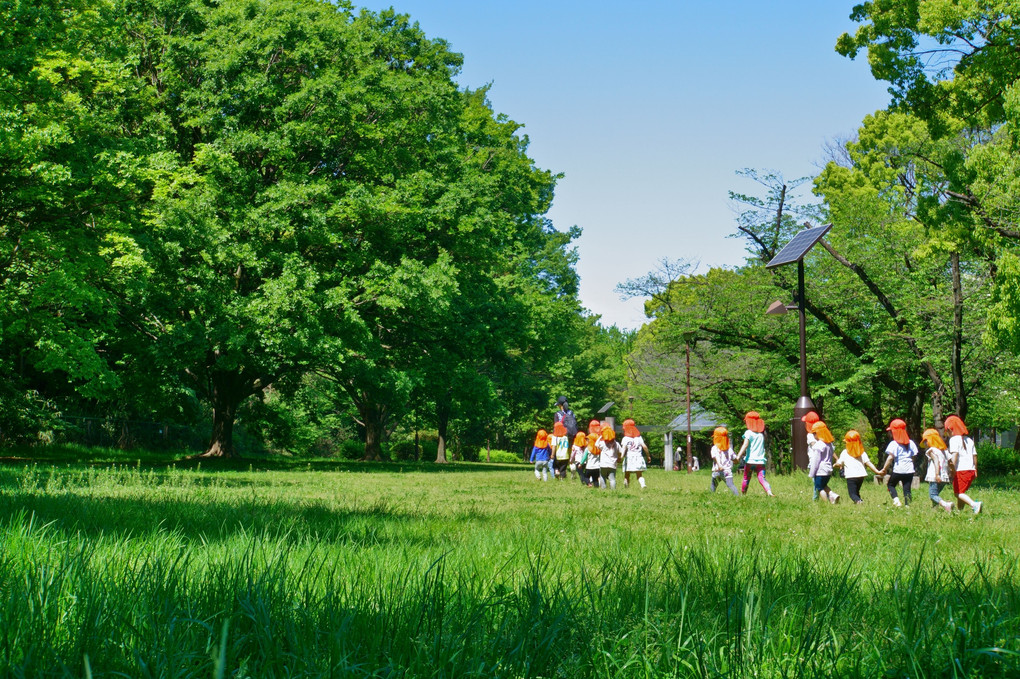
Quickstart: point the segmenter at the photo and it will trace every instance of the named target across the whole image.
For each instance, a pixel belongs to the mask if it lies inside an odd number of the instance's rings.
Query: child
[[[615,490],[616,486],[616,468],[622,452],[619,444],[615,439],[615,432],[608,424],[602,427],[601,434],[596,444],[600,460],[600,488],[609,488]]]
[[[544,481],[548,481],[548,462],[551,457],[551,452],[549,447],[548,434],[544,429],[540,429],[537,434],[531,455],[530,461],[535,464],[535,473],[536,479],[540,479]]]
[[[821,421],[817,421],[812,425],[811,432],[815,439],[808,448],[809,458],[808,475],[813,478],[814,486],[813,499],[816,500],[820,497],[835,505],[839,499],[839,495],[830,490],[828,483],[831,478],[833,467],[833,436],[825,423]]]
[[[647,468],[645,454],[649,453],[649,449],[638,430],[634,420],[628,419],[623,422],[624,436],[621,442],[621,446],[624,457],[624,487],[629,487],[630,474],[634,473],[641,488],[646,488],[646,482],[643,476],[643,471]]]
[[[600,436],[595,434],[588,434],[587,439],[587,457],[585,465],[585,476],[588,487],[596,488],[600,486],[600,457],[597,446]]]
[[[849,496],[856,505],[864,503],[860,496],[860,489],[863,482],[867,477],[866,467],[870,469],[877,475],[881,476],[881,471],[873,465],[864,450],[860,433],[855,430],[848,430],[844,438],[846,446],[833,466],[844,470]]]
[[[774,497],[770,486],[765,477],[765,471],[766,457],[764,441],[764,433],[765,425],[759,414],[755,411],[749,411],[745,416],[744,421],[747,428],[743,436],[743,443],[737,456],[745,461],[741,493],[746,494],[751,473],[756,473],[759,483],[770,497]]]
[[[892,473],[888,475],[887,488],[893,500],[893,505],[899,507],[901,503],[897,495],[896,485],[901,484],[903,488],[903,505],[909,505],[911,500],[911,485],[915,471],[913,459],[919,454],[915,443],[908,436],[905,422],[898,418],[891,421],[887,430],[891,432],[892,439],[886,449],[887,459],[881,471],[882,476],[892,467]]]
[[[976,451],[973,440],[968,436],[968,430],[960,417],[952,415],[945,420],[945,429],[952,434],[948,446],[950,467],[952,474],[953,491],[957,498],[957,507],[962,510],[965,504],[970,506],[973,512],[978,515],[982,510],[983,502],[972,500],[966,493],[977,474],[976,469]]]
[[[805,425],[806,433],[806,437],[808,449],[810,449],[811,445],[815,443],[816,438],[812,430],[814,424],[820,420],[819,415],[814,411],[810,411],[800,418]]]
[[[949,465],[947,446],[936,429],[926,429],[921,438],[921,442],[927,446],[926,455],[928,462],[925,480],[929,483],[929,494],[933,507],[942,507],[947,513],[952,511],[952,503],[942,500],[940,494],[945,485],[950,482]]]
[[[567,429],[562,421],[559,421],[554,424],[553,431],[553,435],[550,439],[550,446],[552,450],[552,456],[554,467],[554,478],[558,480],[566,478],[567,467],[569,463],[570,449],[570,442]]]
[[[713,446],[711,450],[712,465],[711,490],[715,492],[718,478],[723,479],[733,495],[740,496],[733,482],[732,471],[732,464],[736,457],[729,438],[728,431],[724,426],[716,427],[713,433]]]
[[[585,462],[584,456],[587,445],[587,435],[582,432],[578,432],[574,440],[571,451],[570,462],[570,471],[576,474],[583,484],[584,478],[581,465]]]

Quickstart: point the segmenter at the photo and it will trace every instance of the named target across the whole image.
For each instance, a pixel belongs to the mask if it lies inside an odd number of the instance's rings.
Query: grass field
[[[1018,574],[1020,496],[1014,477],[979,478],[974,495],[985,502],[985,514],[948,515],[930,510],[926,485],[914,493],[914,507],[893,509],[883,487],[865,484],[865,506],[815,504],[806,476],[771,478],[777,498],[768,500],[756,484],[742,498],[707,491],[709,474],[649,472],[649,488],[598,492],[571,482],[537,482],[528,467],[489,465],[373,465],[289,462],[245,463],[95,466],[18,463],[0,467],[0,676],[269,677],[1013,677],[1020,675],[1020,593]]]

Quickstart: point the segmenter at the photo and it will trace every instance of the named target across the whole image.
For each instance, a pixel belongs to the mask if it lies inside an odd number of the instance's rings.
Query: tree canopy
[[[658,285],[647,307],[651,322],[639,335],[633,360],[650,368],[680,345],[679,327],[696,332],[696,399],[735,419],[752,406],[785,421],[797,394],[793,379],[797,356],[792,318],[763,316],[770,300],[796,301],[790,272],[762,268],[780,245],[805,224],[832,223],[833,229],[807,257],[808,368],[813,397],[832,425],[868,429],[873,439],[883,440],[886,423],[895,416],[906,419],[915,437],[953,411],[986,427],[1012,427],[1018,423],[1013,386],[1004,384],[1002,367],[1015,365],[1020,348],[1015,320],[1020,312],[1017,254],[1020,238],[1015,209],[1017,114],[1014,89],[1020,63],[1016,57],[1015,3],[878,0],[857,5],[851,16],[861,27],[837,39],[836,50],[852,59],[865,51],[875,77],[890,82],[891,106],[866,117],[854,138],[839,147],[812,183],[817,203],[806,206],[793,205],[787,191],[798,183],[784,181],[779,173],[744,171],[762,184],[761,196],[730,195],[743,208],[735,235],[748,243],[748,261],[736,269],[648,277]],[[670,381],[657,378],[644,381],[645,388],[664,389]]]
[[[113,410],[139,418],[212,418],[208,455],[233,455],[233,428],[239,416],[267,417],[292,400],[306,419],[336,423],[337,412],[361,432],[367,457],[379,457],[383,441],[408,415],[435,425],[443,460],[449,423],[468,411],[480,420],[529,422],[552,401],[547,388],[569,365],[589,332],[578,300],[572,243],[580,230],[556,231],[546,217],[558,176],[535,166],[519,124],[493,111],[484,90],[464,91],[455,82],[462,58],[402,14],[356,11],[346,2],[256,0],[113,2],[6,4],[1,73],[5,81],[0,206],[4,216],[0,357],[15,376],[1,396],[19,416],[2,425],[7,438],[32,430],[44,412]],[[299,426],[292,416],[254,425],[266,435]]]

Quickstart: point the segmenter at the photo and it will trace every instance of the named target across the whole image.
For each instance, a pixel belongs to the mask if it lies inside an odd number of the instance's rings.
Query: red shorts
[[[953,478],[952,482],[954,494],[959,495],[967,491],[975,478],[976,473],[973,469],[966,471],[958,471]]]

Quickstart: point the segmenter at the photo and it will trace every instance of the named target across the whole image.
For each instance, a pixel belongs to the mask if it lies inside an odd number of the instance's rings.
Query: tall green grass
[[[596,493],[573,482],[537,483],[529,471],[465,465],[452,472],[276,471],[264,472],[145,469],[138,465],[112,468],[36,467],[0,468],[0,674],[7,676],[296,677],[1011,677],[1020,672],[1015,493],[986,484],[974,490],[990,510],[986,516],[947,516],[929,510],[925,493],[908,510],[890,508],[882,489],[868,487],[865,506],[823,506],[810,502],[810,487],[803,477],[772,479],[779,498],[771,502],[755,488],[742,498],[707,491],[707,475],[650,473],[650,489]]]

